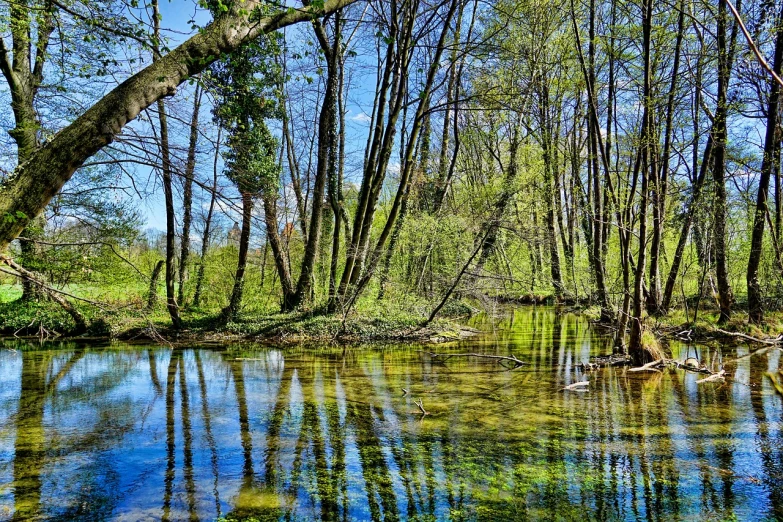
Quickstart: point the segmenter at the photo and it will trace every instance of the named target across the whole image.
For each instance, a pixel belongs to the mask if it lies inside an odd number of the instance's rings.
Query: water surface
[[[778,520],[783,519],[783,406],[763,374],[780,366],[779,350],[726,365],[732,377],[726,384],[695,384],[699,376],[675,370],[641,374],[613,368],[585,374],[576,366],[591,356],[610,352],[610,341],[575,315],[557,316],[549,308],[523,308],[501,321],[480,320],[480,327],[491,332],[482,338],[441,346],[401,345],[272,349],[250,345],[215,348],[173,349],[159,345],[0,344],[0,519],[139,520],[209,520],[252,516],[260,520]],[[454,358],[440,364],[421,350],[512,354],[530,363],[512,372],[489,360]],[[746,348],[689,347],[671,346],[676,357],[694,356],[717,363],[748,353]],[[590,379],[589,392],[562,391],[566,384]],[[422,416],[416,400],[430,413]]]

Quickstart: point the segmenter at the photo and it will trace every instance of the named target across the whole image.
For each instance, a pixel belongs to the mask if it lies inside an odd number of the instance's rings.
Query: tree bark
[[[318,21],[314,22],[315,32],[320,45],[326,56],[327,68],[326,90],[319,116],[316,175],[313,190],[309,230],[300,273],[294,294],[288,299],[284,300],[284,312],[298,307],[310,299],[313,288],[315,266],[320,246],[324,208],[324,198],[331,157],[330,151],[336,147],[335,141],[336,107],[338,84],[339,48],[341,44],[339,15],[335,20],[334,44],[331,44],[323,27]]]
[[[654,166],[650,160],[653,152],[652,93],[651,50],[652,14],[653,0],[645,0],[643,11],[643,44],[644,78],[643,101],[644,107],[640,140],[641,154],[641,172],[642,180],[640,193],[639,214],[639,246],[637,255],[634,284],[633,303],[633,313],[631,319],[631,330],[629,342],[629,351],[633,361],[638,366],[649,362],[649,355],[642,343],[643,326],[642,322],[643,294],[642,290],[645,270],[646,254],[648,198],[649,179]]]
[[[678,82],[682,43],[684,37],[685,19],[685,1],[681,0],[679,5],[678,28],[675,44],[674,57],[666,109],[666,118],[664,134],[664,146],[655,188],[652,194],[653,218],[653,224],[650,250],[649,287],[646,305],[649,313],[654,314],[660,314],[662,298],[659,263],[665,217],[665,205],[668,188],[668,175],[672,144],[676,93]]]
[[[158,298],[157,287],[158,287],[160,274],[165,264],[165,260],[159,260],[155,265],[151,274],[148,292],[146,308],[148,311],[152,311],[156,307]]]

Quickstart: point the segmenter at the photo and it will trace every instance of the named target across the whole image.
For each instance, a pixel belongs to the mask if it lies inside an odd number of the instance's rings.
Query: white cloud
[[[360,113],[350,117],[350,120],[365,124],[366,124],[371,122],[371,117],[364,112],[360,112]]]

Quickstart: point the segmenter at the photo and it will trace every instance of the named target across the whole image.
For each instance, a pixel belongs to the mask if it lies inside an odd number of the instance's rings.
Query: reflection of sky
[[[567,315],[557,320],[548,308],[518,310],[513,321],[496,322],[496,336],[437,347],[439,352],[513,353],[530,364],[510,372],[489,361],[455,357],[439,365],[414,346],[267,350],[251,346],[237,351],[183,350],[175,353],[164,347],[88,348],[81,356],[74,345],[55,351],[0,351],[0,484],[0,519],[11,516],[16,500],[35,498],[14,482],[15,450],[26,446],[15,438],[19,423],[33,421],[38,397],[32,392],[19,403],[20,377],[24,365],[47,384],[60,377],[44,400],[42,422],[45,444],[38,463],[20,471],[42,478],[40,505],[49,516],[95,512],[115,520],[161,519],[168,483],[172,519],[186,518],[191,507],[200,518],[271,512],[308,520],[330,513],[351,519],[424,516],[478,519],[538,518],[556,512],[566,519],[587,513],[598,519],[751,519],[780,517],[783,468],[782,407],[761,376],[780,362],[779,350],[726,365],[734,379],[724,384],[695,384],[700,375],[678,371],[630,373],[619,367],[582,374],[576,365],[585,359],[584,344],[592,346],[591,355],[607,352],[612,340],[588,329],[584,319]],[[589,378],[590,390],[581,394],[562,391],[564,384]],[[249,436],[243,436],[238,412],[241,403],[247,405]],[[421,399],[430,415],[421,418],[413,401]],[[700,347],[703,359],[717,357],[716,348]],[[722,348],[724,361],[747,352]],[[20,404],[32,409],[18,415]],[[249,456],[252,474],[244,471]],[[477,326],[489,327],[480,317]]]

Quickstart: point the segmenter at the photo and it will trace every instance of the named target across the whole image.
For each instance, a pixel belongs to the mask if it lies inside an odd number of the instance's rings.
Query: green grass
[[[74,285],[67,288],[68,293],[99,301],[103,306],[99,307],[71,299],[92,326],[87,335],[117,338],[131,338],[150,334],[152,328],[164,336],[193,339],[217,340],[241,338],[262,339],[280,342],[348,340],[418,339],[432,337],[446,339],[459,337],[460,326],[448,317],[465,316],[472,308],[457,301],[444,308],[443,317],[437,319],[423,331],[419,327],[433,305],[425,300],[411,296],[394,296],[380,301],[370,292],[358,302],[356,308],[345,318],[340,314],[326,314],[322,308],[286,313],[271,311],[269,306],[260,306],[260,296],[250,295],[237,319],[229,323],[222,322],[219,307],[200,308],[188,307],[181,310],[184,330],[177,332],[171,331],[171,320],[165,306],[165,297],[161,295],[154,311],[144,311],[141,291],[135,288],[102,289],[85,285]],[[71,318],[59,305],[48,299],[24,302],[18,299],[21,293],[18,287],[3,285],[0,290],[0,333],[7,335],[40,335],[44,333],[67,335],[75,326]]]

